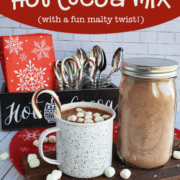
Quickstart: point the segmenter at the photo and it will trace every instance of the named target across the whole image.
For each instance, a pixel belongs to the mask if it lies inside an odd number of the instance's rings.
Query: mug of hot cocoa
[[[107,106],[101,104],[88,102],[83,102],[71,103],[63,105],[58,107],[58,98],[54,92],[48,90],[55,99],[57,109],[55,115],[56,123],[56,127],[47,129],[41,135],[39,141],[39,152],[41,157],[48,163],[57,165],[60,170],[65,174],[73,177],[80,178],[91,178],[96,177],[102,175],[107,167],[111,166],[112,160],[113,126],[113,120],[116,114],[114,110]],[[57,139],[56,148],[56,160],[45,157],[43,153],[43,141],[46,136],[52,132],[56,132]],[[37,105],[36,105],[35,101],[32,101],[33,108],[38,116]],[[35,99],[39,96],[35,93],[34,97]]]

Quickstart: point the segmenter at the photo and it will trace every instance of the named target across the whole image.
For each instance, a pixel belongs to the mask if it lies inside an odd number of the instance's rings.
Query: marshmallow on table
[[[37,155],[35,154],[29,154],[27,158],[27,160],[28,164],[31,160],[36,159],[37,159]]]
[[[43,143],[48,143],[48,137],[45,137]]]
[[[58,179],[60,179],[62,176],[62,171],[58,170],[53,170],[51,174],[55,175],[57,178]]]
[[[84,114],[86,115],[92,115],[92,112],[89,111]]]
[[[10,155],[6,152],[0,155],[0,160],[6,160],[9,156]]]
[[[102,117],[106,120],[110,118],[110,115],[103,115]]]
[[[173,153],[173,157],[176,159],[180,159],[180,151],[174,151]]]
[[[51,135],[50,137],[49,135],[49,143],[56,143],[56,136]]]
[[[74,115],[68,117],[68,121],[76,121],[77,119],[78,118]]]
[[[94,123],[94,121],[90,119],[87,119],[83,122],[86,123]]]
[[[105,173],[104,171],[106,177],[110,178],[114,176],[115,174],[115,169],[113,167],[109,167],[105,169]]]
[[[39,166],[40,164],[40,163],[39,159],[33,159],[29,161],[29,164],[30,168],[35,168]]]
[[[77,113],[78,112],[82,112],[84,110],[80,108],[76,108]]]
[[[75,115],[79,118],[84,117],[84,113],[80,112],[79,112]]]
[[[94,113],[93,116],[100,116],[100,114],[98,113]]]
[[[131,171],[129,169],[125,169],[120,172],[120,176],[124,179],[129,179],[129,178],[131,175]]]
[[[85,119],[92,119],[93,118],[92,115],[87,115],[86,114]]]
[[[104,121],[104,118],[100,116],[96,116],[95,119],[96,122],[100,122]]]
[[[84,118],[77,118],[79,119],[75,122],[79,123],[83,123],[84,122]]]
[[[33,143],[34,146],[38,147],[38,143],[39,141],[38,140],[34,140]]]
[[[46,180],[57,180],[57,176],[53,174],[48,174],[46,178]]]

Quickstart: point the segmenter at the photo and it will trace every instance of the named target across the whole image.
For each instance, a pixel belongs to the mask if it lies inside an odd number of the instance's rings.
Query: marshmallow
[[[92,119],[93,118],[92,115],[87,115],[86,114],[85,119]]]
[[[38,140],[34,140],[33,143],[34,146],[38,147],[38,143],[39,141]]]
[[[84,114],[86,115],[92,115],[92,112],[89,111]]]
[[[40,163],[39,159],[33,159],[29,161],[29,164],[30,168],[35,168],[39,166],[40,164]]]
[[[9,156],[10,155],[6,152],[0,155],[0,160],[6,160]]]
[[[176,159],[180,159],[180,151],[174,151],[173,153],[173,157]]]
[[[79,123],[83,123],[84,122],[84,118],[77,118],[79,119],[75,122]]]
[[[43,143],[48,143],[48,137],[45,137]]]
[[[46,180],[57,180],[57,176],[53,174],[48,174],[46,178]]]
[[[51,174],[55,175],[57,178],[58,179],[60,179],[62,176],[62,171],[58,170],[53,170]]]
[[[74,115],[68,117],[68,121],[76,121],[77,117]]]
[[[80,112],[79,112],[75,115],[79,118],[84,117],[84,113]]]
[[[106,120],[110,118],[110,115],[103,115],[102,117]]]
[[[94,113],[93,116],[100,116],[100,114],[98,113]]]
[[[27,158],[27,160],[28,164],[31,160],[36,159],[37,159],[37,155],[35,154],[29,154]]]
[[[95,119],[96,122],[100,122],[104,121],[104,118],[100,116],[96,116]]]
[[[115,169],[113,167],[109,167],[105,169],[105,173],[104,171],[106,177],[110,178],[114,176],[115,174]]]
[[[83,122],[86,123],[94,123],[94,121],[90,119],[87,119]]]
[[[50,137],[49,135],[49,143],[56,143],[56,136],[51,135]]]
[[[125,169],[120,172],[120,176],[124,179],[128,179],[131,175],[131,171],[129,169]]]
[[[82,112],[84,110],[80,108],[76,108],[77,113],[78,112]]]

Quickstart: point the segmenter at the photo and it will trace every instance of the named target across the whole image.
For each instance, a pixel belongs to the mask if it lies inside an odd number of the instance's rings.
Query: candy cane
[[[57,79],[62,81],[62,78],[61,73],[59,70],[59,75],[58,72],[58,65],[60,70],[61,65],[62,60],[61,62],[61,60],[57,60],[54,65],[54,72]],[[64,66],[64,71],[67,76],[68,73],[67,68]]]
[[[48,93],[49,94],[54,98],[55,102],[56,109],[56,113],[59,118],[61,118],[61,104],[57,95],[55,92],[49,89],[43,89],[36,91],[33,96],[32,99],[32,105],[33,109],[35,112],[35,113],[40,120],[42,117],[42,115],[40,111],[37,106],[37,102],[36,104],[37,99],[39,96],[40,95],[44,93]]]

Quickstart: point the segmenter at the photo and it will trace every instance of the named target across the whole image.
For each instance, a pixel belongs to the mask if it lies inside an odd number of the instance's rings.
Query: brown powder
[[[117,150],[121,159],[131,165],[137,167],[149,169],[158,167],[164,165],[168,161],[172,154],[172,149],[174,133],[174,125],[176,110],[176,100],[175,79],[157,80],[146,79],[129,77],[130,76],[123,75],[120,88],[119,103],[119,110],[118,137]]]

